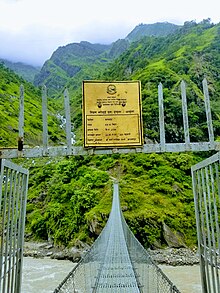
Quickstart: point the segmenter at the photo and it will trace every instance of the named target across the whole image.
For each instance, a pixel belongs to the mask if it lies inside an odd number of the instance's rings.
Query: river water
[[[53,292],[55,288],[56,288],[72,269],[75,264],[69,261],[65,261],[52,259],[48,258],[37,258],[25,257],[24,260],[23,271],[23,275],[22,288],[21,293],[49,293]]]
[[[200,272],[199,265],[187,266],[173,266],[159,265],[162,270],[167,276],[174,284],[179,289],[181,293],[202,293],[201,281],[200,276]]]
[[[21,293],[52,293],[54,290],[72,269],[75,264],[69,261],[54,260],[49,258],[44,258],[40,259],[28,257],[24,258],[23,276],[22,289]],[[177,287],[182,293],[201,293],[199,266],[198,265],[190,266],[176,266],[176,267],[161,265],[160,267],[169,278]]]

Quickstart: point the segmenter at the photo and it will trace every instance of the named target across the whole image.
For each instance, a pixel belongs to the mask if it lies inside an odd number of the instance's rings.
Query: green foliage
[[[163,23],[157,22],[157,23],[151,24],[140,24],[137,26],[128,34],[127,39],[129,39],[131,41],[135,41],[139,40],[145,36],[166,36],[175,32],[181,27],[167,22],[161,22]]]
[[[29,82],[33,82],[36,74],[39,73],[40,69],[40,68],[29,65],[23,64],[25,63],[18,62],[14,63],[7,60],[1,59],[0,58],[0,63],[4,64],[6,67],[12,70],[21,77],[25,80]]]
[[[49,162],[45,165],[44,160],[33,162],[30,168],[29,192],[27,208],[27,231],[36,239],[43,239],[52,238],[56,244],[70,245],[75,243],[78,239],[90,243],[97,237],[107,220],[111,208],[112,192],[112,179],[117,178],[120,182],[121,205],[127,222],[140,241],[147,247],[159,240],[163,245],[162,224],[165,223],[175,230],[184,234],[187,245],[192,245],[196,243],[195,232],[195,221],[193,205],[193,198],[191,186],[190,168],[200,157],[196,158],[191,154],[166,154],[162,155],[154,154],[135,154],[121,155],[117,154],[110,156],[104,155],[100,156],[82,157],[78,156],[67,159],[61,159]]]
[[[86,213],[96,206],[102,198],[102,192],[109,180],[109,175],[105,172],[92,167],[87,166],[91,159],[87,157],[82,157],[78,156],[70,159],[54,161],[47,163],[43,169],[44,162],[32,163],[34,164],[30,169],[29,194],[27,209],[27,230],[36,238],[47,238],[52,237],[57,244],[68,244],[72,241],[77,239],[78,235],[85,235],[82,230],[86,231],[87,237],[87,241],[89,241],[89,228],[87,225]],[[33,210],[33,203],[36,205]]]
[[[142,102],[143,114],[144,134],[146,138],[155,141],[159,141],[158,94],[157,86],[161,82],[163,86],[166,138],[166,142],[182,142],[184,137],[180,88],[180,81],[185,80],[187,87],[187,98],[189,118],[190,136],[192,142],[201,141],[207,141],[208,137],[203,93],[202,90],[202,81],[205,76],[208,80],[212,111],[213,123],[215,126],[215,138],[219,138],[220,132],[219,123],[220,113],[218,97],[220,93],[220,86],[218,78],[218,73],[220,69],[219,32],[220,28],[219,24],[215,25],[211,24],[209,19],[197,24],[194,22],[186,23],[174,33],[165,37],[145,37],[135,42],[131,43],[130,47],[113,62],[109,66],[107,70],[103,73],[103,79],[108,80],[140,80],[142,87]]]
[[[52,97],[57,97],[63,90],[65,86],[69,83],[71,86],[70,91],[76,93],[77,89],[81,86],[82,79],[92,79],[105,67],[108,61],[105,57],[105,52],[110,49],[110,45],[92,44],[88,42],[82,41],[83,42],[69,44],[66,46],[60,47],[55,51],[50,59],[46,61],[41,70],[40,73],[35,76],[34,84],[38,86],[43,84],[47,86],[48,90],[48,94]]]
[[[26,81],[7,68],[0,64],[0,110],[1,114],[0,121],[1,126],[0,131],[0,147],[17,147],[18,131],[19,103],[20,87],[21,83],[24,87],[24,103],[25,107],[24,114],[24,143],[27,145],[37,145],[42,144],[42,115],[41,94],[40,90],[36,88],[31,84]],[[50,105],[50,100],[48,103],[48,130],[50,142],[52,144],[63,141],[64,133],[59,124],[61,123],[54,108],[54,105]]]

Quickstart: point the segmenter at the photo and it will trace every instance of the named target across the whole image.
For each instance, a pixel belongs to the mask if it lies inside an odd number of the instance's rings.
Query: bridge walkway
[[[147,252],[135,237],[127,225],[121,211],[119,197],[119,184],[114,182],[112,209],[107,223],[102,232],[94,243],[90,250],[86,254],[78,264],[55,290],[54,293],[131,293],[177,293],[181,292],[176,287],[153,261]]]
[[[100,270],[95,283],[94,292],[112,292],[113,287],[115,292],[138,293],[140,292],[137,279],[135,275],[135,270],[129,255],[128,246],[127,248],[125,236],[123,232],[123,226],[121,221],[118,220],[121,218],[121,212],[120,208],[119,197],[118,184],[114,184],[114,194],[112,208],[108,223],[107,222],[106,229],[108,232],[108,240],[106,246],[105,254],[103,257],[103,262],[101,265]]]

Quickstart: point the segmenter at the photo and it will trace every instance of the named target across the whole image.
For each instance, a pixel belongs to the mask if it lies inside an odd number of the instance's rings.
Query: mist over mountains
[[[96,44],[92,44],[88,42],[83,40],[79,43],[71,43],[65,46],[61,46],[56,50],[52,54],[50,59],[45,61],[40,76],[36,77],[35,86],[41,84],[44,79],[45,71],[48,71],[45,68],[45,63],[48,63],[51,59],[56,61],[54,63],[59,63],[58,59],[61,55],[66,54],[72,54],[76,57],[82,57],[80,52],[80,48],[85,52],[81,54],[88,54],[88,58],[91,54],[94,55],[101,54],[101,53],[109,51],[107,54],[110,58],[118,57],[122,52],[128,48],[130,42],[137,40],[144,36],[166,36],[166,35],[176,31],[180,26],[166,22],[161,23],[159,22],[154,24],[139,24],[123,39],[116,40],[114,43],[108,45]],[[0,55],[0,62],[21,76],[26,80],[32,82],[34,81],[35,77],[40,72],[40,68],[32,65],[21,62],[13,62],[10,60],[1,59]],[[70,76],[77,72],[77,65],[75,68],[71,68],[68,64],[63,65],[63,64],[60,60],[60,67],[64,66],[69,73],[66,74]],[[89,50],[95,51],[92,54]],[[66,80],[64,77],[64,83]]]

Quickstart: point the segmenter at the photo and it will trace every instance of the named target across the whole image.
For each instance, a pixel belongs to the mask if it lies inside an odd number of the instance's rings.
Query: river
[[[70,272],[74,265],[74,263],[67,261],[58,260],[47,258],[37,258],[25,257],[24,260],[23,271],[23,275],[22,288],[21,293],[50,293],[54,291],[54,290],[67,275]]]
[[[200,276],[200,272],[199,265],[187,266],[174,266],[160,265],[160,267],[167,276],[176,286],[180,291],[182,293],[202,293],[201,281]]]
[[[70,272],[74,265],[74,263],[67,261],[55,260],[48,258],[37,258],[25,257],[24,260],[23,272],[22,293],[52,293],[54,290],[66,276]],[[199,267],[198,265],[190,266],[181,266],[171,267],[173,266],[160,265],[160,267],[164,272],[177,287],[182,293],[202,293],[200,282]]]

